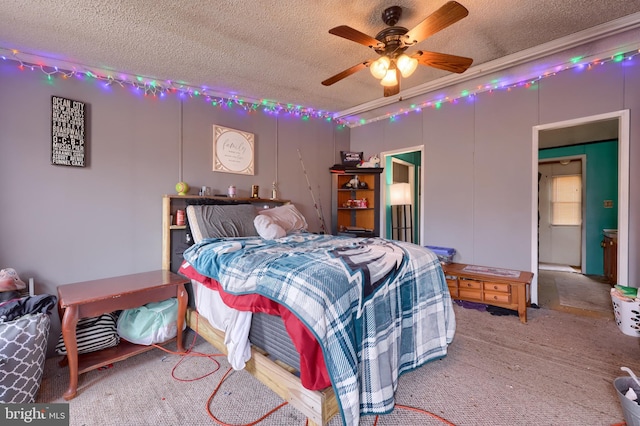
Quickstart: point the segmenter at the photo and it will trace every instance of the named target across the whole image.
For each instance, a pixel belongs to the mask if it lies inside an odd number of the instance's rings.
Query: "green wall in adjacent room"
[[[603,275],[603,252],[600,244],[602,240],[602,229],[617,229],[618,208],[618,140],[611,141],[599,142],[539,150],[539,160],[580,155],[586,155],[585,213],[583,220],[585,228],[586,250],[586,274],[595,275]],[[613,200],[613,208],[605,208],[603,204],[604,200]]]

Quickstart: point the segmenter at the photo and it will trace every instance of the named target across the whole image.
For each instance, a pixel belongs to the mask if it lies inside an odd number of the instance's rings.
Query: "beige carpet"
[[[521,324],[516,316],[493,316],[488,313],[455,306],[457,331],[448,355],[400,377],[396,403],[427,409],[457,425],[609,425],[624,421],[622,410],[612,383],[615,377],[627,375],[619,369],[625,365],[640,374],[639,339],[622,334],[612,319],[581,316],[545,309],[529,309],[529,323]],[[180,357],[154,350],[115,364],[111,369],[90,372],[80,376],[79,396],[70,401],[70,425],[214,425],[205,410],[206,402],[228,366],[224,360],[222,370],[204,379],[188,382],[172,379],[171,372]],[[253,421],[282,401],[246,372],[235,372],[223,386],[212,404],[212,410],[224,422],[237,424]],[[68,384],[68,369],[58,367],[55,359],[49,359],[37,402],[63,402],[62,395]],[[439,421],[422,415],[396,409],[379,420],[379,425],[441,425]],[[205,374],[213,365],[208,359],[191,358],[177,367],[176,376],[187,379]],[[304,426],[305,420],[297,410],[287,406],[259,424]],[[198,340],[197,350],[207,352],[213,349],[205,342]],[[368,416],[363,419],[362,425],[373,425],[374,417]],[[340,420],[335,417],[330,426],[340,425]]]

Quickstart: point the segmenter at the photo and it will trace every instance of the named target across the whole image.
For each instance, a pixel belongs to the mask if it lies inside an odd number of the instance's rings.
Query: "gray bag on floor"
[[[42,313],[26,314],[9,322],[0,322],[0,403],[33,403],[40,386],[46,355],[47,342],[50,324],[50,318],[48,314]]]

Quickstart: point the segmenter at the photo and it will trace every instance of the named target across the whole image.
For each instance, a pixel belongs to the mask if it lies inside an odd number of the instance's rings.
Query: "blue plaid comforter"
[[[436,256],[428,249],[412,244],[375,238],[356,238],[302,233],[275,240],[265,240],[255,237],[204,240],[185,251],[184,258],[200,273],[217,280],[227,293],[236,294],[258,293],[287,307],[312,331],[321,346],[328,372],[338,399],[343,422],[347,425],[358,425],[360,414],[389,413],[394,407],[394,396],[399,375],[445,355],[455,333],[455,320],[451,300],[441,267]]]

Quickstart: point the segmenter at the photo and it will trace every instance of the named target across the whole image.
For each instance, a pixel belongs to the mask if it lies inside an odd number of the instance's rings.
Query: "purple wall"
[[[185,99],[182,103],[175,96],[159,99],[137,95],[117,85],[105,88],[93,80],[55,78],[51,81],[40,71],[20,71],[13,62],[0,61],[0,183],[0,268],[14,267],[23,280],[34,277],[37,292],[55,294],[58,285],[161,268],[161,196],[174,193],[181,167],[183,180],[190,184],[194,194],[202,184],[210,186],[215,193],[224,192],[230,184],[236,185],[240,196],[248,196],[252,184],[260,185],[262,197],[269,197],[272,182],[278,177],[280,197],[292,200],[307,218],[311,231],[318,231],[320,226],[296,151],[301,152],[315,195],[323,206],[325,220],[330,228],[330,168],[337,160],[336,152],[348,149],[350,130],[321,119],[302,120],[285,114],[277,118],[258,111],[247,113],[237,107],[229,109],[212,106],[200,98]],[[86,168],[51,166],[51,95],[59,96],[86,103],[88,156]],[[255,133],[256,173],[252,176],[212,172],[213,124]],[[54,312],[51,340],[57,340],[59,329],[58,317]],[[182,165],[179,160],[182,139]]]

